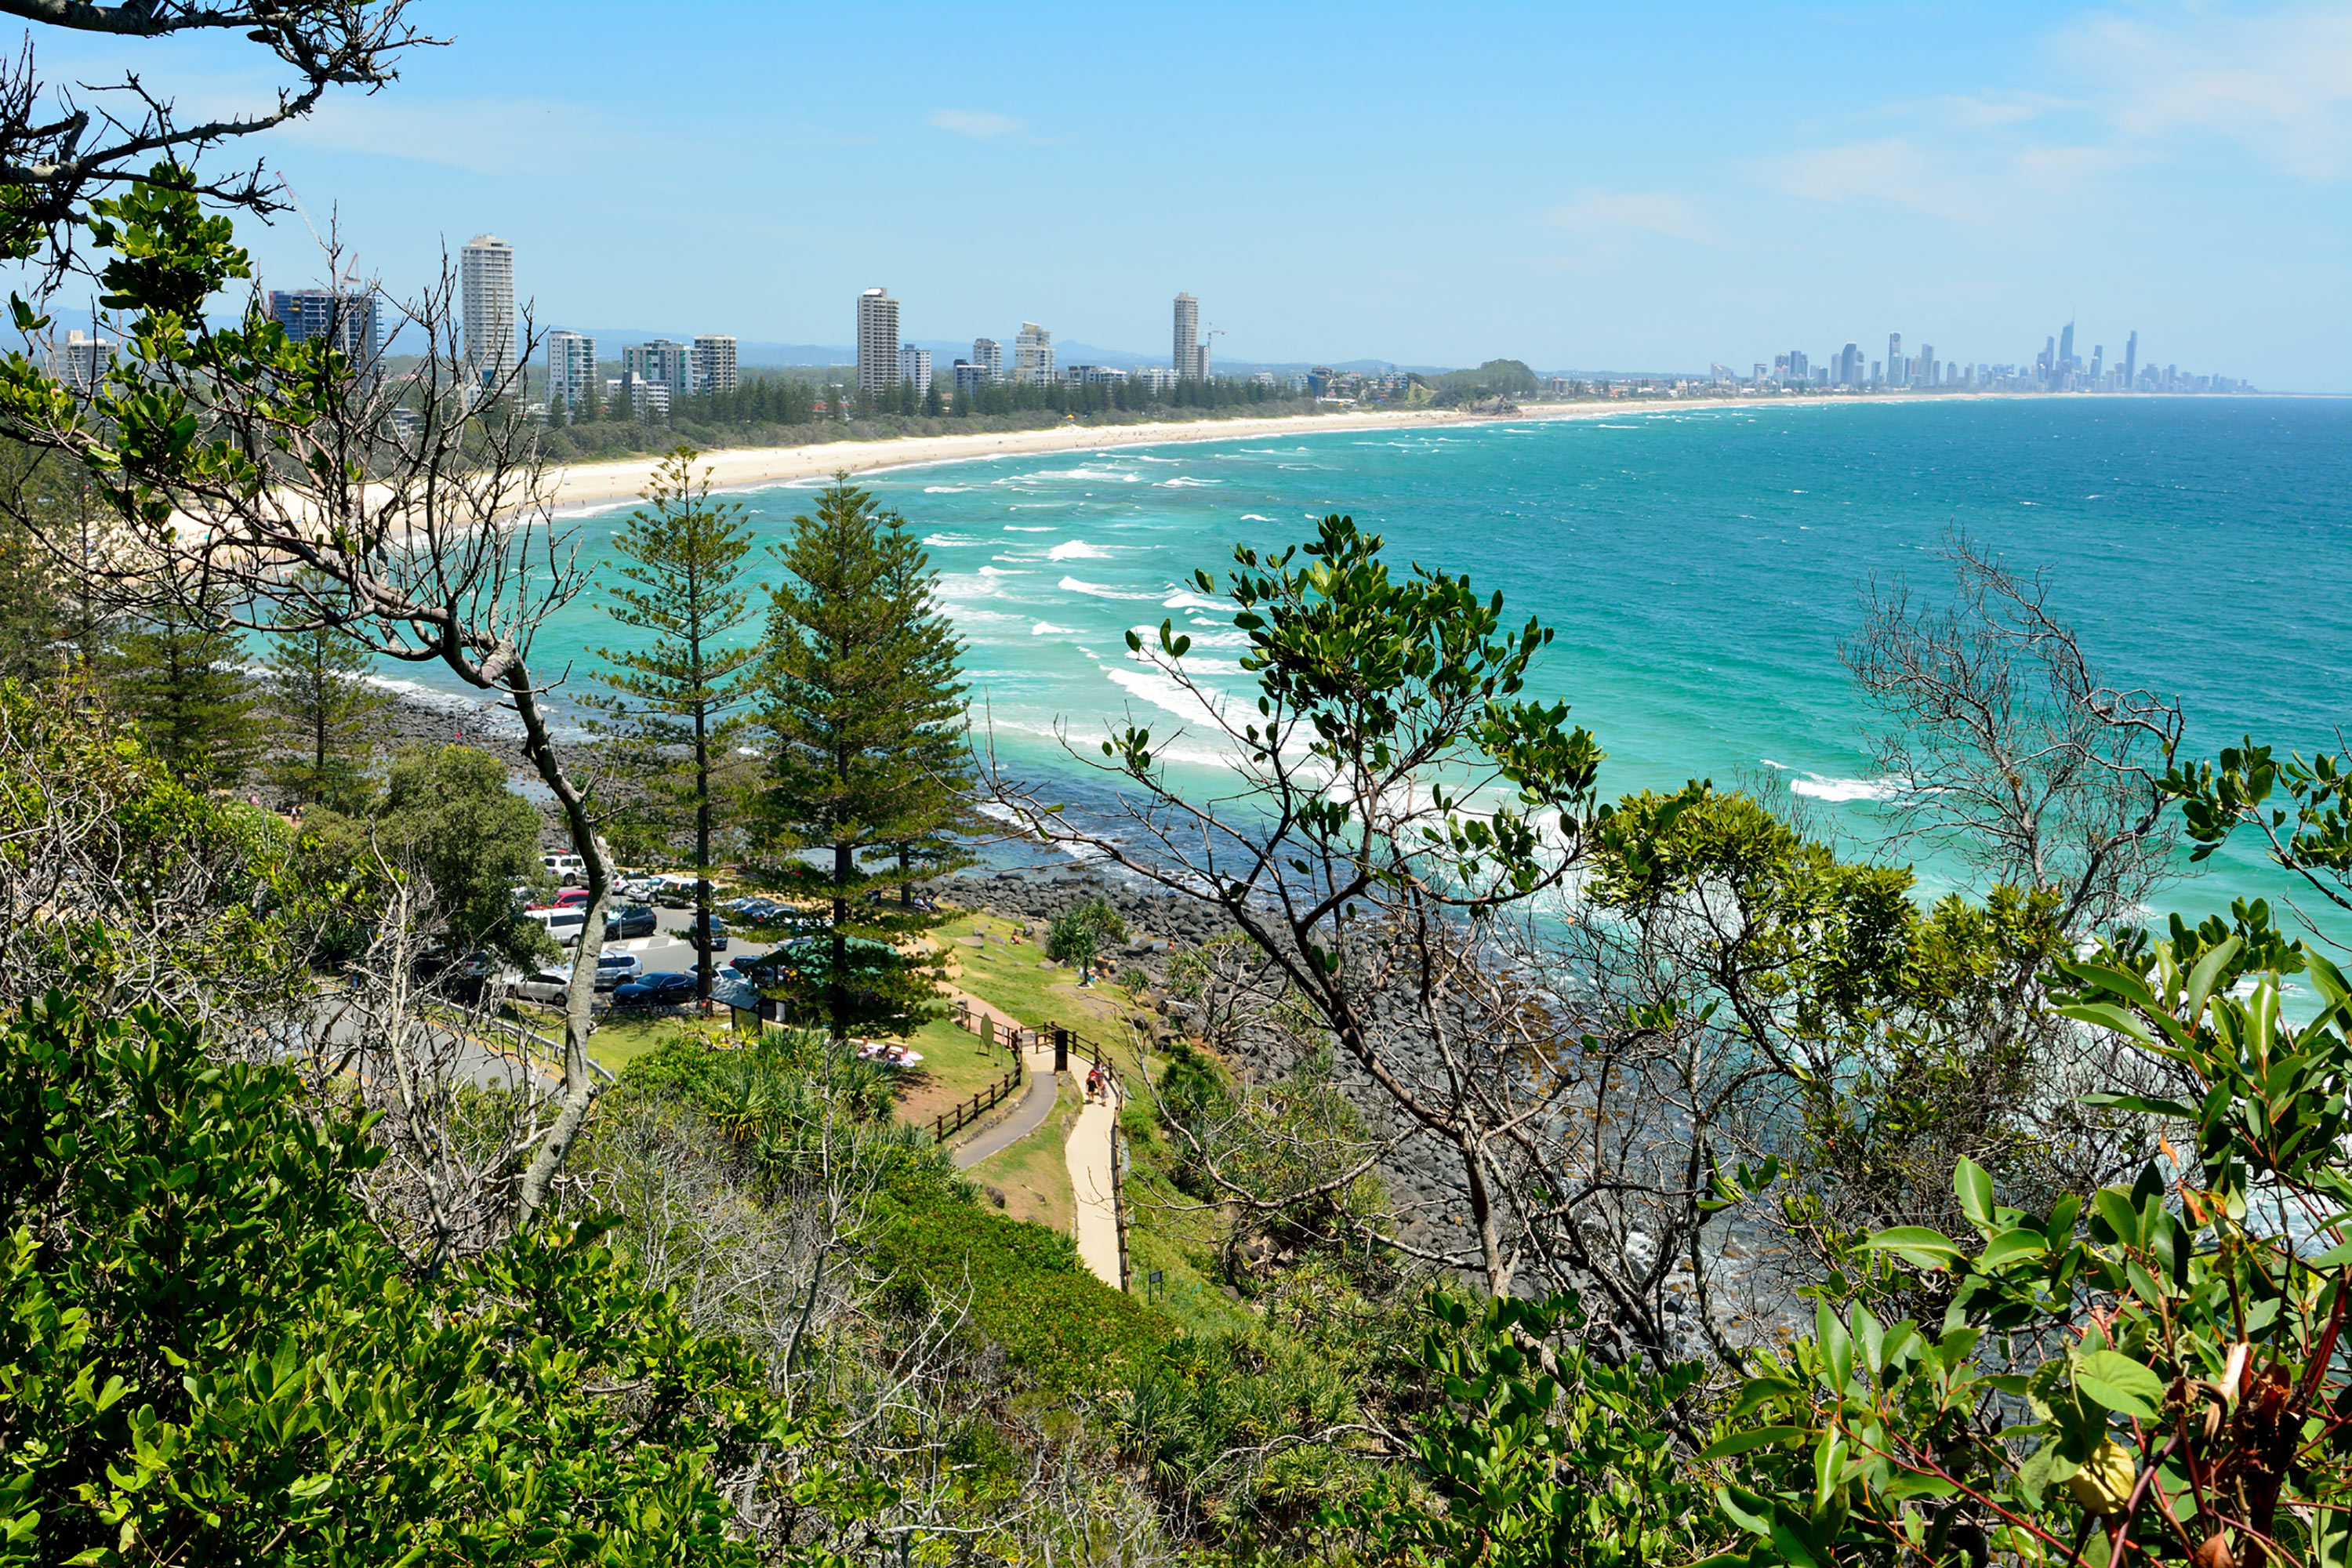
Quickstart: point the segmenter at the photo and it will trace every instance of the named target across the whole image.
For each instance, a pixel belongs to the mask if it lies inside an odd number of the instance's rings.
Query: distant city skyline
[[[1213,302],[1220,358],[1263,363],[1360,358],[1470,365],[1502,353],[1548,365],[1701,366],[1732,350],[1769,356],[1838,321],[1930,322],[1938,346],[2008,344],[2023,321],[2084,310],[2164,335],[2167,362],[2221,365],[2266,387],[2352,391],[2352,13],[2340,4],[2047,5],[2015,0],[1804,11],[1697,0],[1664,18],[1647,8],[1478,5],[1467,22],[1381,0],[1269,7],[1202,0],[1184,16],[1207,68],[1187,73],[1179,134],[1099,108],[1167,81],[1167,31],[1155,15],[1041,2],[1012,13],[914,2],[889,13],[891,93],[877,100],[862,71],[876,21],[863,11],[678,0],[650,27],[641,8],[598,0],[472,6],[419,0],[417,24],[453,43],[407,58],[400,83],[374,96],[330,95],[316,118],[253,141],[323,226],[334,218],[363,269],[405,293],[474,233],[495,232],[530,258],[520,291],[540,322],[725,328],[748,342],[838,342],[843,300],[884,279],[948,339],[1044,311],[1064,339],[1156,351],[1180,289]],[[212,113],[273,101],[241,38],[173,45]],[[82,80],[155,65],[148,45],[33,28],[47,72]],[[328,282],[301,223],[239,227],[269,288]],[[952,237],[1014,216],[1038,244],[973,246]],[[648,209],[670,212],[662,244],[617,243]],[[667,79],[696,84],[654,106],[628,84]],[[679,159],[691,158],[696,198],[679,208]]]

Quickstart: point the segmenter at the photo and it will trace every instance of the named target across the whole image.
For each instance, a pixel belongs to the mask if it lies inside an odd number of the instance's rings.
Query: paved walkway
[[[951,1147],[950,1158],[957,1170],[968,1170],[1040,1130],[1055,1106],[1057,1087],[1050,1046],[1024,1052],[1024,1082],[1023,1095],[1007,1119]],[[950,1000],[964,1002],[976,1016],[990,1016],[1001,1029],[1018,1032],[1020,1026],[1008,1015],[977,996],[951,987],[945,992]]]
[[[1115,1290],[1121,1288],[1117,1214],[1112,1174],[1112,1139],[1121,1091],[1114,1076],[1111,1100],[1085,1104],[1064,1151],[1074,1194],[1076,1237],[1081,1259],[1091,1272]],[[951,1158],[958,1170],[967,1170],[1036,1132],[1050,1117],[1056,1103],[1057,1082],[1050,1043],[1026,1051],[1024,1061],[1026,1081],[1024,1096],[1008,1119],[951,1149]],[[969,993],[950,987],[947,997],[967,1004],[976,1016],[989,1016],[1003,1029],[1018,1031],[1023,1026],[1001,1009]],[[1095,1064],[1074,1054],[1068,1070],[1081,1086]]]
[[[1113,1168],[1113,1136],[1121,1092],[1115,1076],[1106,1097],[1085,1105],[1065,1148],[1074,1194],[1076,1237],[1080,1258],[1091,1272],[1115,1290],[1122,1289]],[[1069,1063],[1073,1074],[1082,1086],[1094,1065],[1074,1055]]]

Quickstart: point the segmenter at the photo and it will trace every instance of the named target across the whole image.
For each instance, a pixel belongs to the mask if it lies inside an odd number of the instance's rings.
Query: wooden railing
[[[1000,1103],[1022,1084],[1023,1066],[1017,1055],[1012,1069],[994,1084],[933,1120],[935,1142],[941,1142]]]

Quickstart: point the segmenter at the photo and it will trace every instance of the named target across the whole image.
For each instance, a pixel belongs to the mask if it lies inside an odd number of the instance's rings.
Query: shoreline
[[[1837,397],[1650,399],[1529,405],[1511,415],[1477,415],[1447,410],[1407,409],[1208,419],[1101,426],[1065,425],[1028,430],[821,442],[795,447],[722,448],[702,453],[696,460],[716,491],[742,491],[841,473],[862,474],[1061,451],[1203,443],[1315,432],[1503,425],[1537,421],[1595,419],[1644,413],[1759,408],[1822,408],[1870,404],[1926,404],[2047,396],[2045,393],[1871,394]],[[578,515],[640,500],[660,458],[651,457],[572,465],[551,470],[549,499],[557,516]]]

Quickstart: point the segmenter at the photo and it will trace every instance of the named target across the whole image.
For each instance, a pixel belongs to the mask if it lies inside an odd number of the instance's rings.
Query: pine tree
[[[613,824],[623,841],[666,848],[690,827],[697,879],[696,922],[704,961],[698,965],[698,994],[707,1003],[710,989],[709,942],[712,845],[725,795],[715,770],[732,756],[745,692],[744,672],[760,656],[756,647],[726,645],[750,616],[750,597],[738,583],[753,538],[739,504],[710,502],[709,471],[698,481],[691,471],[698,449],[683,444],[666,455],[645,495],[652,508],[634,512],[615,543],[625,584],[613,586],[607,610],[616,623],[652,637],[651,644],[630,649],[599,648],[609,695],[587,700],[607,718],[591,721],[592,730],[611,739],[614,763],[641,792],[616,813]]]
[[[792,576],[772,591],[761,721],[770,739],[767,784],[758,801],[759,826],[779,886],[830,900],[833,931],[782,976],[782,991],[803,1008],[821,1014],[836,1039],[855,1032],[904,1034],[938,1016],[936,969],[895,944],[939,922],[904,898],[886,905],[881,894],[930,872],[919,857],[898,850],[943,841],[959,811],[965,776],[961,747],[964,689],[957,666],[962,647],[938,605],[927,556],[899,519],[843,477],[820,495],[814,516],[799,516],[779,557]],[[805,850],[824,851],[827,864],[811,863]]]
[[[360,793],[376,721],[391,706],[389,698],[364,679],[373,664],[368,653],[349,637],[329,626],[282,631],[273,636],[265,661],[267,693],[287,735],[298,747],[271,768],[272,779],[304,801],[348,810]]]
[[[237,639],[201,601],[188,605],[174,598],[141,611],[119,642],[110,661],[122,708],[137,720],[147,742],[176,775],[201,788],[234,784],[245,776],[257,758],[261,733]]]

